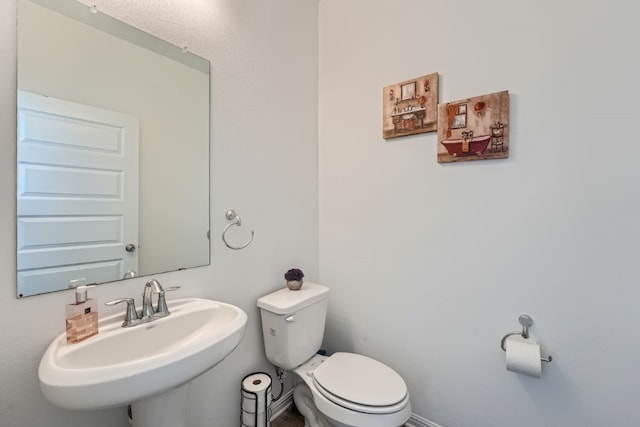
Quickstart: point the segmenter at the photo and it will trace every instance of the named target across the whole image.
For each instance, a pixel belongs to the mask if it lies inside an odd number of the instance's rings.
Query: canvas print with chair
[[[443,163],[478,160],[508,158],[509,154],[509,97],[508,90],[446,103],[438,104],[438,142],[437,159],[439,163]]]

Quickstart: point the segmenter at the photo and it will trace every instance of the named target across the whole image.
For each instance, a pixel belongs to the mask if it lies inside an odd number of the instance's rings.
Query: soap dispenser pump
[[[66,325],[66,334],[68,343],[78,343],[98,333],[98,308],[97,301],[92,298],[87,298],[87,289],[95,287],[95,285],[84,285],[75,287],[75,303],[68,304],[65,311]]]

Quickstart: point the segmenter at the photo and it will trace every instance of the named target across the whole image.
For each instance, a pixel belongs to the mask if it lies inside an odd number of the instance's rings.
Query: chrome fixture
[[[169,316],[170,313],[167,306],[165,296],[165,292],[178,290],[180,286],[175,286],[164,289],[157,280],[151,278],[145,285],[143,293],[143,297],[141,317],[143,318],[150,317],[154,317],[156,318]],[[152,295],[157,293],[158,297],[157,304],[155,310],[154,310],[152,302]]]
[[[525,339],[529,339],[530,335],[529,330],[533,323],[533,319],[529,315],[525,314],[521,314],[518,319],[519,322],[522,327],[522,331],[510,332],[504,335],[501,341],[500,346],[502,350],[506,352],[505,343],[508,337],[518,335]],[[546,362],[551,362],[553,359],[551,355],[546,358],[541,358],[541,361]]]
[[[133,298],[124,298],[122,299],[117,299],[109,301],[104,304],[107,306],[112,306],[123,302],[127,304],[124,321],[123,322],[122,327],[127,327],[134,326],[144,322],[139,318],[135,308],[135,302]]]
[[[128,279],[137,277],[137,273],[134,269],[130,269],[123,275],[123,279]]]
[[[226,218],[231,221],[224,229],[222,233],[222,239],[227,247],[234,250],[238,250],[246,248],[252,241],[254,237],[254,230],[251,231],[251,235],[248,241],[244,245],[238,246],[233,246],[228,243],[226,239],[226,233],[230,227],[234,225],[241,226],[241,219],[239,215],[232,209],[231,209],[226,212]]]
[[[132,298],[125,298],[112,300],[105,303],[109,307],[123,302],[127,304],[124,321],[121,327],[129,327],[152,321],[156,319],[168,316],[170,312],[167,306],[165,295],[166,291],[174,291],[180,289],[180,286],[174,286],[164,289],[157,280],[151,279],[145,285],[143,293],[142,311],[138,314],[135,307],[135,300]],[[155,310],[152,299],[154,294],[158,294],[157,304]]]
[[[151,278],[145,285],[143,293],[142,310],[140,316],[142,319],[153,316],[154,312],[152,301],[152,296],[154,293],[157,294],[164,291],[162,287],[157,280]]]

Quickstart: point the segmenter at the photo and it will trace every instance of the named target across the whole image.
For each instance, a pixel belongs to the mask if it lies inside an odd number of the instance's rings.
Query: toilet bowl
[[[340,352],[329,357],[317,355],[293,371],[302,381],[297,384],[294,393],[294,400],[298,409],[308,419],[320,419],[327,422],[309,423],[309,427],[397,427],[403,425],[411,416],[411,405],[405,383],[399,375],[385,365],[365,356]],[[310,417],[305,415],[314,412],[318,412]],[[307,396],[311,397],[311,402]]]
[[[352,353],[338,352],[330,356],[316,354],[323,338],[329,289],[321,285],[305,282],[301,290],[293,291],[285,288],[260,298],[257,303],[261,313],[265,351],[269,361],[282,369],[293,371],[299,380],[294,389],[294,402],[305,418],[307,427],[399,427],[407,421],[412,413],[409,395],[405,382],[393,369],[372,358]]]

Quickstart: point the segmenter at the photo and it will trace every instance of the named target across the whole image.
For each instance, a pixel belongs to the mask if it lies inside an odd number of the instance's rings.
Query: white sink
[[[43,356],[39,368],[39,379],[42,392],[49,401],[57,406],[69,409],[90,410],[134,404],[187,383],[220,362],[235,349],[242,339],[247,324],[247,315],[237,307],[216,301],[194,298],[188,298],[168,301],[171,315],[138,326],[121,328],[124,312],[100,320],[98,335],[76,344],[68,344],[64,333],[53,340]],[[134,413],[134,425],[143,425],[136,422]]]

